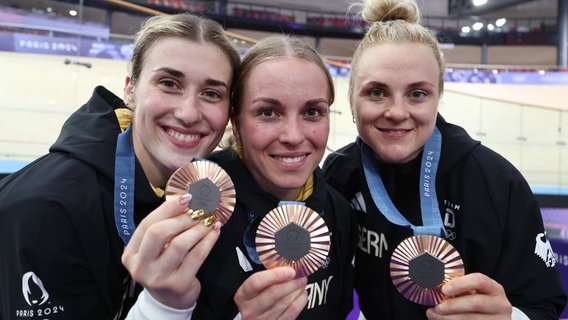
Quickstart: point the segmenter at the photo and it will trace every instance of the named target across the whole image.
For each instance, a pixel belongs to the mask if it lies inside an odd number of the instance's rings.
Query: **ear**
[[[239,130],[238,120],[233,117],[231,117],[231,124],[233,135],[235,139],[235,141],[239,146],[243,146],[242,139],[241,137],[238,128]]]
[[[127,76],[125,79],[124,98],[124,102],[128,108],[133,109],[135,108],[135,103],[134,86],[132,82],[131,76]]]
[[[352,101],[352,95],[349,95],[349,104],[351,113],[353,116],[354,118],[355,114],[354,105]]]

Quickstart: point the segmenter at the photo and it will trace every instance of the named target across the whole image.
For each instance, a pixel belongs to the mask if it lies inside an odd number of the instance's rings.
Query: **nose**
[[[303,131],[303,127],[301,122],[302,120],[295,117],[289,117],[280,125],[279,130],[280,130],[279,141],[286,144],[293,145],[297,145],[303,142],[305,138],[304,132]]]
[[[404,99],[401,97],[394,97],[391,101],[391,103],[389,104],[385,113],[385,117],[386,117],[397,120],[406,118],[408,115],[408,111],[407,107],[404,102]]]
[[[175,106],[174,115],[176,119],[177,119],[185,125],[189,125],[193,124],[202,120],[203,115],[201,111],[199,99],[191,95],[183,97],[177,106]]]

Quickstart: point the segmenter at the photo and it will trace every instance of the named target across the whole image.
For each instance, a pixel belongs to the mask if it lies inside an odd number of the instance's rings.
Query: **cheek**
[[[213,111],[215,112],[210,111],[205,114],[205,118],[207,119],[214,131],[224,131],[227,125],[229,120],[228,115],[228,108],[222,109],[224,108]]]
[[[329,135],[329,124],[324,124],[326,125],[323,125],[312,128],[311,133],[311,139],[316,146],[320,147],[324,147],[326,146]]]
[[[245,145],[255,149],[259,149],[263,148],[271,143],[272,141],[277,140],[277,131],[272,128],[256,124],[249,124],[242,127],[240,131],[241,139]]]
[[[363,122],[372,122],[379,118],[382,114],[382,109],[381,109],[377,106],[369,106],[367,107],[363,107],[358,109],[358,121]]]
[[[429,108],[425,108],[420,112],[415,112],[415,118],[419,121],[430,126],[434,126],[436,120],[437,110],[434,106]]]

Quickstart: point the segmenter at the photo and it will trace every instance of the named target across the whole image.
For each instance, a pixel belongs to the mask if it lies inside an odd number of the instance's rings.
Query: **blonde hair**
[[[240,71],[235,83],[232,97],[233,99],[232,116],[235,117],[239,115],[241,110],[240,103],[240,99],[248,78],[252,70],[261,63],[283,57],[292,57],[306,60],[318,66],[326,76],[329,91],[328,98],[330,107],[334,100],[335,93],[333,79],[328,69],[320,55],[311,47],[299,38],[288,35],[274,35],[262,39],[255,44],[245,55],[241,63]]]
[[[352,60],[349,87],[349,95],[351,96],[353,92],[354,79],[358,71],[358,65],[360,57],[366,49],[382,44],[413,43],[423,44],[431,49],[439,66],[439,94],[442,95],[444,83],[445,62],[436,37],[425,27],[419,24],[420,16],[420,12],[414,0],[361,0],[362,2],[353,4],[350,8],[352,12],[358,10],[362,18],[367,22],[372,24],[357,47]]]

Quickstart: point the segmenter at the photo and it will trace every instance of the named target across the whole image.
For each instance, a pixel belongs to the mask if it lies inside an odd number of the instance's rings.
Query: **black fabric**
[[[441,216],[449,236],[448,240],[460,253],[465,264],[466,273],[480,272],[489,276],[504,286],[507,295],[512,304],[527,314],[530,319],[557,319],[565,306],[566,298],[556,266],[550,267],[545,263],[555,264],[552,256],[543,259],[534,252],[538,241],[544,241],[544,228],[538,205],[525,179],[507,160],[469,137],[462,128],[448,123],[439,115],[436,123],[442,134],[441,158],[436,179],[436,188]],[[327,181],[350,199],[353,206],[358,209],[358,216],[360,237],[356,257],[356,287],[361,308],[367,319],[425,319],[426,307],[408,301],[399,293],[391,282],[389,264],[392,252],[399,243],[413,234],[410,229],[392,224],[378,210],[372,200],[365,180],[361,162],[360,149],[363,142],[358,138],[355,143],[349,144],[327,158],[323,167]],[[377,164],[386,181],[394,181],[395,185],[385,182],[386,187],[396,207],[413,222],[420,221],[419,191],[418,186],[419,160],[403,165]]]
[[[130,304],[136,296],[122,298],[130,280],[120,260],[124,245],[116,230],[113,213],[114,171],[116,140],[120,130],[114,109],[124,107],[120,99],[103,87],[96,87],[89,101],[70,116],[63,126],[58,139],[51,147],[49,153],[0,181],[0,279],[0,319],[113,319],[123,303]],[[135,219],[136,223],[162,202],[153,192],[138,162],[136,162],[135,185]],[[42,300],[41,287],[48,296],[46,301]],[[29,286],[29,291],[23,290],[23,284]]]
[[[220,238],[198,273],[202,286],[202,291],[193,315],[197,319],[234,319],[238,312],[233,297],[239,286],[253,273],[265,269],[262,265],[254,262],[248,254],[243,239],[249,224],[249,215],[258,217],[253,223],[249,236],[254,237],[255,230],[263,216],[278,205],[279,200],[260,189],[238,156],[232,149],[228,148],[214,153],[208,158],[225,169],[235,184],[237,203],[233,214],[227,223],[222,227]],[[355,216],[345,198],[325,183],[321,170],[318,168],[315,172],[314,192],[305,202],[308,207],[321,214],[331,233],[331,246],[329,256],[323,267],[308,277],[307,289],[310,300],[298,319],[344,319],[352,308],[353,271],[352,260],[355,242]],[[246,272],[239,265],[237,250],[241,252],[254,270]]]

